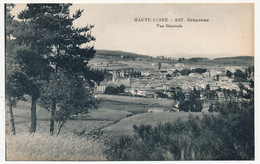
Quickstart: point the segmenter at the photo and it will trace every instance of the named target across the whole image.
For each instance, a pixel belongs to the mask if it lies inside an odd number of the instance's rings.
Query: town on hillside
[[[231,99],[236,99],[240,98],[244,100],[250,100],[253,96],[254,78],[253,57],[216,58],[211,60],[206,58],[192,58],[188,59],[182,58],[169,58],[162,56],[156,57],[137,55],[120,51],[98,51],[94,59],[90,61],[90,65],[94,70],[98,70],[104,72],[104,80],[95,86],[95,93],[98,95],[105,94],[138,97],[159,99],[169,99],[173,100],[173,106],[166,108],[170,111],[178,111],[187,110],[187,106],[182,104],[192,100],[191,96],[195,96],[193,102],[197,100],[200,102],[197,109],[189,109],[192,111],[200,111],[207,112],[215,102],[222,102]],[[163,111],[164,110],[157,110],[152,112]]]

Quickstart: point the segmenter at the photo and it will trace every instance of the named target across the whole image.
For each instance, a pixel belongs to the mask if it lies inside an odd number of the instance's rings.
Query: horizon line
[[[239,55],[233,54],[224,54],[226,53],[220,54],[215,54],[211,53],[211,55],[217,55],[215,56],[219,55],[219,57],[214,57],[212,58],[208,57],[204,57],[210,54],[206,54],[204,53],[201,55],[196,54],[180,53],[169,54],[155,55],[149,55],[135,52],[131,51],[120,50],[116,49],[101,49],[97,48],[97,49],[94,50],[114,51],[118,51],[122,52],[135,54],[138,55],[147,56],[151,56],[155,58],[158,57],[162,56],[167,57],[175,58],[179,58],[183,57],[187,59],[196,58],[205,58],[209,59],[226,58],[243,57],[253,57],[253,59],[255,55],[247,55],[237,54]],[[176,56],[172,57],[174,56],[172,55],[178,55]],[[185,56],[180,56],[183,55]],[[188,57],[185,57],[186,56]]]

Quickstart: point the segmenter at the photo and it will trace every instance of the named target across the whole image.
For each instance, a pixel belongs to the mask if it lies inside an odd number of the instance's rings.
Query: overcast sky
[[[226,56],[244,56],[253,55],[253,30],[253,4],[75,4],[71,7],[71,11],[78,9],[85,9],[81,18],[75,22],[75,26],[83,26],[87,24],[95,24],[92,33],[96,38],[95,49],[119,50],[155,56],[161,55],[175,57],[193,57],[195,56],[212,58]],[[168,19],[181,18],[187,19],[188,18],[205,18],[210,20],[206,23],[197,23],[181,22],[182,28],[158,28],[155,22],[134,22],[134,18],[159,18],[163,17]],[[17,13],[22,10],[26,5],[17,5],[12,13]],[[180,24],[176,22],[159,23],[162,24]]]

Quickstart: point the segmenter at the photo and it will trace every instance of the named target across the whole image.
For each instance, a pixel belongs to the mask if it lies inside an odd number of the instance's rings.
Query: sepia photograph
[[[5,124],[2,128],[5,136],[5,161],[139,161],[250,161],[255,161],[255,96],[254,3],[96,3],[4,3],[4,30],[5,104]]]

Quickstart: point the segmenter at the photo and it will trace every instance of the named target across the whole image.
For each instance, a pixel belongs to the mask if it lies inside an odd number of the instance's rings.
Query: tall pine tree
[[[8,103],[9,109],[8,111],[10,119],[10,125],[13,136],[16,132],[15,129],[15,125],[13,112],[13,108],[18,100],[26,100],[23,96],[25,92],[26,77],[18,66],[17,63],[17,57],[15,52],[16,48],[16,40],[13,36],[19,25],[19,22],[18,22],[14,20],[14,16],[11,15],[10,11],[13,9],[14,5],[12,4],[6,4],[5,7],[5,53],[6,79],[6,98]]]
[[[30,95],[31,99],[31,123],[30,132],[35,134],[37,123],[36,106],[36,102],[40,95],[40,89],[45,80],[47,79],[51,71],[51,66],[50,68],[49,62],[46,58],[47,54],[51,52],[51,43],[48,39],[48,34],[46,31],[46,29],[39,24],[39,20],[42,16],[39,14],[40,10],[36,12],[31,12],[27,13],[28,7],[27,8],[18,15],[19,20],[19,26],[14,33],[15,41],[15,51],[17,63],[18,66],[25,77],[23,81],[25,83],[24,87],[26,91],[23,93]]]
[[[30,95],[32,99],[31,116],[31,132],[36,132],[36,123],[37,119],[36,114],[36,101],[40,96],[40,90],[44,83],[44,88],[47,88],[46,84],[53,88],[53,86],[49,81],[49,77],[57,76],[58,74],[63,73],[72,75],[73,77],[82,78],[92,86],[95,79],[88,65],[88,61],[94,57],[95,49],[87,44],[96,40],[91,34],[92,24],[81,28],[77,28],[73,26],[73,22],[81,16],[83,10],[77,10],[71,17],[69,8],[72,4],[27,4],[27,8],[21,12],[18,16],[21,22],[19,29],[16,33],[16,37],[18,48],[16,52],[18,55],[19,66],[26,76],[27,78],[26,93]],[[56,113],[56,107],[57,99],[55,96],[51,96],[51,113],[50,132],[52,135],[54,128],[54,119],[52,119]]]
[[[92,83],[92,79],[96,76],[90,76],[90,70],[88,66],[88,61],[94,57],[95,50],[90,46],[84,46],[84,44],[88,44],[96,39],[91,35],[90,31],[93,27],[92,25],[88,25],[84,27],[80,28],[75,28],[72,23],[81,16],[83,10],[77,10],[71,17],[69,8],[72,4],[46,4],[46,10],[48,17],[45,19],[48,20],[49,24],[44,24],[46,29],[51,32],[52,39],[51,37],[53,47],[52,51],[48,57],[50,63],[53,67],[55,76],[57,76],[62,73],[69,74],[76,78],[83,77],[88,83]],[[56,111],[57,105],[58,103],[60,107],[61,102],[57,96],[47,96],[51,101],[51,110],[50,133],[53,134],[54,128],[55,114],[57,117],[57,113],[61,113]],[[49,83],[49,88],[45,84],[45,88],[43,90],[43,95],[46,98],[44,90],[48,90],[53,87],[53,84]],[[64,100],[69,97],[64,96]],[[93,103],[89,100],[89,104]],[[79,104],[83,102],[78,101]],[[75,112],[70,111],[71,114]],[[86,94],[90,94],[88,91]],[[70,99],[74,99],[71,96]],[[66,81],[69,83],[71,81]],[[78,97],[73,97],[76,99]],[[76,106],[78,104],[73,104]],[[83,108],[86,110],[88,108]],[[63,110],[68,111],[69,110]]]

